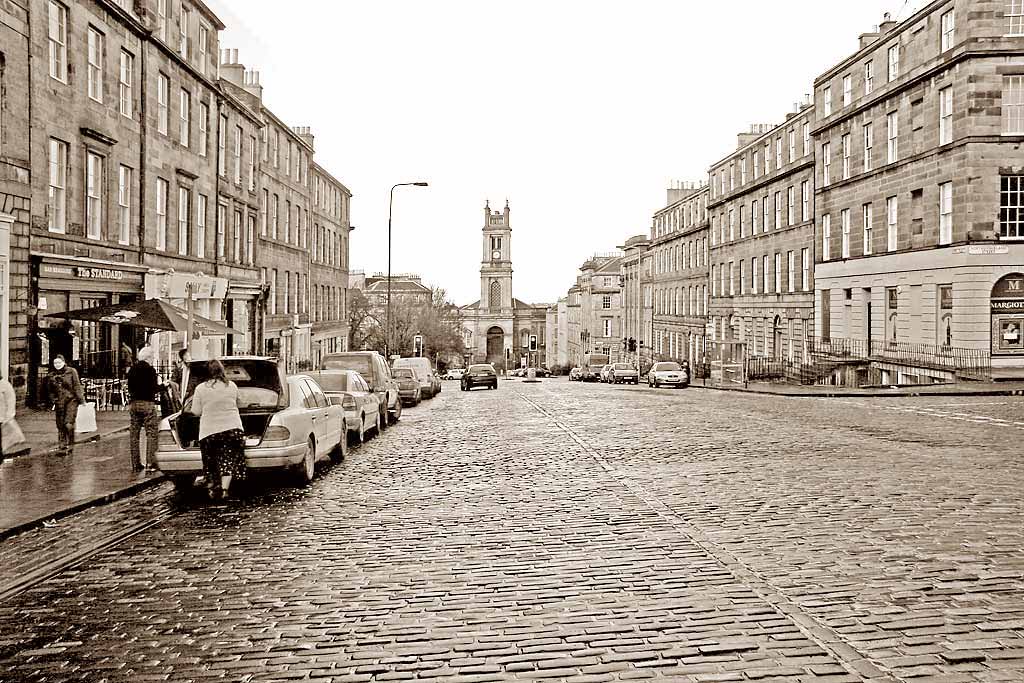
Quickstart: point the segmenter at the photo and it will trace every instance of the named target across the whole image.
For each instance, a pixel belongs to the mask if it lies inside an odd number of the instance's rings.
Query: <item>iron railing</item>
[[[817,359],[842,360],[860,360],[890,363],[950,372],[963,379],[988,379],[991,375],[991,356],[987,349],[956,347],[873,339],[869,341],[860,339],[814,338],[808,341],[811,354]]]

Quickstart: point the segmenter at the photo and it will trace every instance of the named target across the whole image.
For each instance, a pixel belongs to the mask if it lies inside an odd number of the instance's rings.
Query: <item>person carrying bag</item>
[[[55,411],[55,418],[59,441],[58,454],[64,456],[73,455],[76,422],[79,406],[85,402],[84,390],[76,369],[67,366],[64,356],[59,354],[54,357],[51,370],[46,379],[48,398]]]
[[[25,443],[25,437],[15,417],[16,405],[16,396],[13,386],[6,378],[0,378],[0,464],[6,456],[22,449],[18,448]]]

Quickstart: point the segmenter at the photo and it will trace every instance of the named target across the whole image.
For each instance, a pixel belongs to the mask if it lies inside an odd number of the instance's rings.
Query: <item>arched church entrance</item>
[[[488,329],[486,337],[486,362],[493,364],[495,368],[500,370],[504,365],[504,340],[505,336],[504,331],[501,327],[495,326]]]

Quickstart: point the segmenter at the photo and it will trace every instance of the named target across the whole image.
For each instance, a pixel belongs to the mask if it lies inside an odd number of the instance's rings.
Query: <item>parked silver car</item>
[[[397,423],[401,416],[403,407],[399,394],[398,384],[392,377],[390,367],[381,354],[374,351],[352,351],[346,352],[330,353],[323,356],[320,362],[320,370],[353,370],[359,373],[370,388],[377,394],[381,401],[382,427],[386,428],[389,424]]]
[[[285,376],[283,369],[273,357],[235,356],[220,359],[230,380],[238,386],[240,412],[245,438],[246,467],[250,469],[276,469],[291,472],[299,485],[308,485],[315,476],[316,463],[334,456],[341,457],[345,451],[343,407],[332,404],[313,379],[306,375]],[[179,489],[190,489],[203,468],[198,441],[200,417],[187,413],[196,386],[207,379],[206,361],[191,361],[183,372],[184,409],[162,420],[159,427],[156,467],[171,478]]]
[[[632,364],[621,362],[612,364],[611,378],[611,382],[615,384],[624,383],[638,384],[639,380],[639,374]]]
[[[341,405],[344,410],[344,417],[346,429],[346,438],[353,438],[360,443],[365,442],[369,433],[380,435],[382,421],[379,397],[371,391],[359,373],[349,370],[325,370],[308,373],[311,378],[318,383],[332,404]]]

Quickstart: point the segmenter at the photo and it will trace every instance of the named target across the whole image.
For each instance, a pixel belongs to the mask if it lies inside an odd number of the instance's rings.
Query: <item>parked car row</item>
[[[648,386],[654,388],[665,386],[685,387],[689,385],[690,375],[688,364],[667,361],[655,363],[650,369],[647,376]],[[630,363],[610,363],[603,366],[597,374],[598,381],[613,384],[625,383],[630,384],[639,384],[640,374],[636,368]],[[586,377],[585,368],[575,367],[570,370],[569,381],[585,381]]]
[[[513,377],[527,377],[531,369],[535,371],[535,377],[542,378],[546,378],[551,376],[551,372],[546,368],[542,366],[533,368],[518,368],[509,372],[509,375]]]
[[[237,385],[239,410],[244,432],[246,467],[253,470],[275,470],[287,473],[298,486],[309,485],[320,461],[343,458],[351,441],[363,443],[370,435],[378,435],[401,418],[403,403],[418,404],[424,395],[435,396],[440,390],[440,382],[425,358],[397,359],[394,372],[380,354],[370,351],[325,354],[317,371],[288,375],[277,358],[258,356],[235,356],[220,358],[228,379]],[[208,379],[207,361],[191,361],[183,371],[183,409],[163,419],[159,427],[156,466],[182,490],[192,489],[203,468],[199,444],[199,418],[188,411],[196,387]]]

